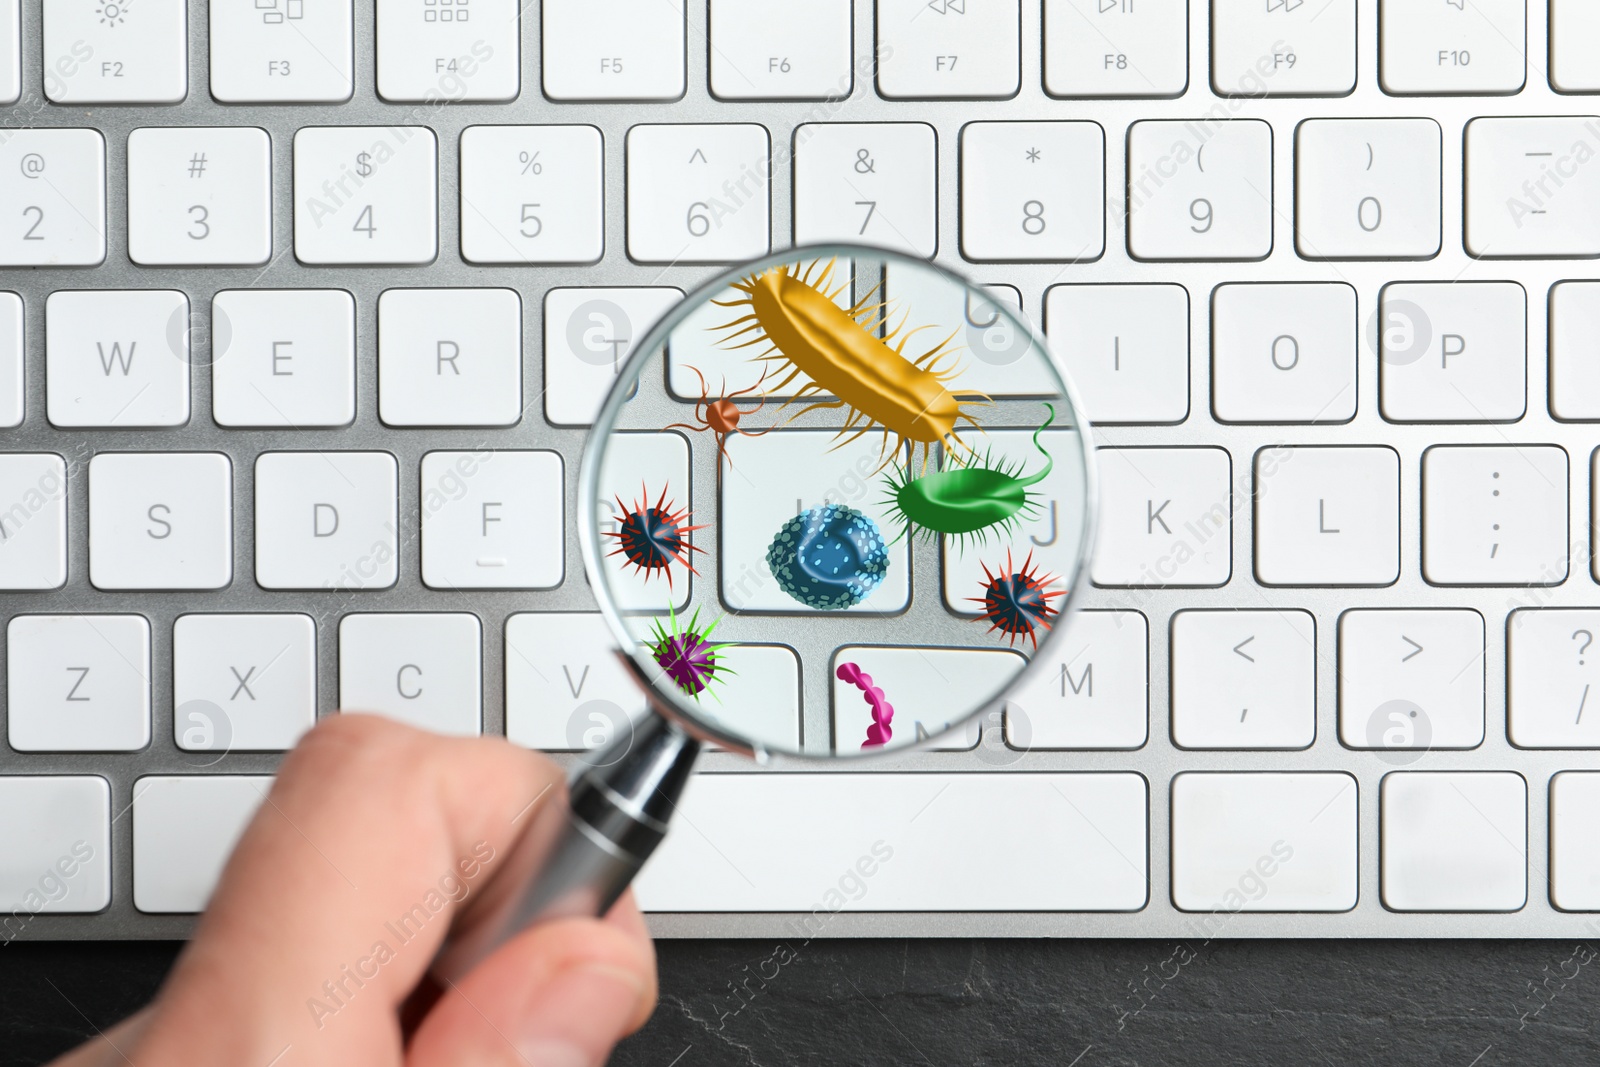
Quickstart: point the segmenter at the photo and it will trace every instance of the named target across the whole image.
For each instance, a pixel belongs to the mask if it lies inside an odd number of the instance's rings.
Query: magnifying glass
[[[1093,530],[1094,476],[1087,427],[1072,389],[1006,286],[981,287],[929,263],[880,250],[840,245],[789,250],[730,270],[690,295],[654,326],[627,358],[594,424],[579,478],[579,519],[588,577],[625,662],[646,690],[653,713],[578,765],[557,818],[529,837],[515,861],[528,872],[488,919],[445,949],[434,972],[454,979],[523,926],[552,917],[603,914],[661,841],[701,747],[713,744],[760,759],[864,759],[923,743],[977,743],[978,719],[1000,709],[1057,637],[1084,570]]]

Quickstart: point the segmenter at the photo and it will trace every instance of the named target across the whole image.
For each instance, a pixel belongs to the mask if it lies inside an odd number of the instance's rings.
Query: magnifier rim
[[[964,274],[934,262],[882,248],[840,242],[789,247],[731,267],[691,290],[650,327],[629,355],[590,426],[582,452],[578,490],[578,520],[583,563],[601,615],[619,643],[618,654],[643,689],[651,709],[691,735],[767,763],[773,754],[804,761],[831,762],[847,757],[836,751],[821,753],[773,749],[712,726],[650,682],[636,653],[641,644],[624,622],[604,571],[597,519],[601,462],[607,440],[614,433],[617,414],[627,398],[623,383],[635,379],[656,351],[665,347],[673,330],[717,293],[736,281],[780,264],[827,257],[893,262],[942,274],[971,291],[983,292],[983,287]],[[1076,570],[1051,629],[1038,646],[1040,652],[1060,639],[1065,623],[1079,605],[1081,585],[1087,580],[1095,548],[1099,503],[1099,480],[1092,430],[1077,389],[1059,355],[1026,315],[997,304],[997,309],[1011,319],[1049,359],[1071,411],[1080,441],[1085,497]],[[1042,656],[1036,652],[995,698],[947,725],[936,737],[952,732],[997,705],[1041,667]],[[848,755],[849,760],[870,759],[910,751],[915,748],[883,746],[872,752]]]

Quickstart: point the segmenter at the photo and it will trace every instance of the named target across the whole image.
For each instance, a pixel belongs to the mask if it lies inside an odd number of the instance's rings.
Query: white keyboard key
[[[505,668],[506,736],[514,743],[546,751],[572,751],[605,747],[646,713],[646,701],[634,677],[615,652],[616,640],[599,613],[516,613],[507,618],[505,629]]]
[[[628,130],[627,224],[629,257],[648,263],[725,263],[761,256],[770,250],[769,186],[770,139],[766,128],[756,124],[731,123],[692,125],[637,125]]]
[[[1046,430],[1039,438],[1044,449],[1058,459],[1045,479],[1031,487],[1038,510],[1030,515],[1017,514],[1015,530],[999,533],[981,545],[957,545],[952,538],[941,539],[944,600],[951,612],[978,617],[990,574],[1005,573],[1008,558],[1012,574],[1020,571],[1031,556],[1030,567],[1038,577],[1052,576],[1048,590],[1065,591],[1062,576],[1071,572],[1081,555],[1080,507],[1086,491],[1079,466],[1067,458],[1076,456],[1080,441],[1075,431]],[[1044,469],[1045,459],[1033,442],[1033,432],[1027,429],[1005,430],[991,427],[978,448],[1008,469],[1019,468],[1030,476]],[[1018,647],[1035,648],[1034,640],[1018,636]],[[1047,417],[1042,405],[1037,409],[1040,423]],[[1009,636],[997,630],[993,638],[1004,641]],[[1036,633],[1035,640],[1044,641],[1045,633]]]
[[[221,589],[229,584],[232,568],[232,480],[230,458],[220,453],[100,453],[89,463],[89,568],[91,584],[100,589]]]
[[[1380,73],[1383,90],[1391,94],[1465,94],[1516,93],[1524,86],[1526,59],[1526,0],[1443,0],[1439,3],[1387,0],[1381,5],[1379,35],[1381,43]]]
[[[355,312],[353,296],[345,290],[288,290],[242,289],[218,292],[214,298],[211,330],[213,415],[219,425],[234,427],[334,427],[348,425],[355,417]]]
[[[187,92],[187,29],[185,0],[159,0],[89,4],[76,0],[43,0],[43,56],[72,60],[52,62],[53,76],[44,79],[46,95],[56,104],[171,104],[183,101]]]
[[[670,582],[661,572],[647,573],[628,563],[626,555],[616,550],[616,539],[606,535],[617,532],[616,505],[633,512],[648,497],[648,507],[660,503],[674,514],[684,513],[684,524],[694,526],[712,522],[715,517],[693,511],[689,444],[681,431],[623,433],[610,439],[606,462],[598,478],[599,500],[610,503],[597,518],[605,546],[610,586],[620,606],[661,612],[665,600],[672,600],[677,611],[686,611],[693,582],[708,578],[702,553],[690,548],[707,536],[707,531],[690,532],[683,554],[698,573],[696,577],[682,562],[671,564]],[[765,541],[761,546],[760,565],[764,568]],[[780,522],[773,525],[774,534]]]
[[[377,87],[380,96],[387,101],[433,102],[442,98],[454,102],[505,102],[518,95],[520,5],[514,0],[469,0],[439,0],[376,0]]]
[[[437,210],[436,137],[429,127],[305,127],[294,136],[295,255],[301,262],[311,264],[382,264],[417,265],[432,262],[437,251]]]
[[[1305,284],[1228,284],[1217,287],[1213,294],[1213,409],[1220,422],[1293,423],[1346,422],[1355,416],[1357,395],[1357,301],[1355,289],[1347,283],[1313,283]]]
[[[1174,905],[1183,911],[1234,913],[1241,912],[1346,911],[1356,906],[1358,894],[1358,787],[1355,777],[1342,773],[1183,773],[1172,779],[1172,888]]]
[[[378,398],[380,418],[390,426],[508,426],[521,418],[521,301],[515,289],[388,289],[378,300]]]
[[[345,616],[339,627],[339,704],[343,712],[378,712],[414,726],[447,734],[474,735],[481,733],[481,635],[478,617],[469,613],[410,613],[402,614],[353,614]]]
[[[18,751],[137,751],[149,744],[151,729],[150,682],[150,631],[148,621],[141,615],[16,615],[7,626],[9,744]]]
[[[926,327],[907,351],[923,351],[954,331],[965,350],[947,383],[954,393],[980,392],[992,398],[1007,396],[1055,397],[1060,388],[1045,361],[1030,358],[1029,338],[1000,310],[1002,306],[1018,318],[1024,317],[1021,296],[1014,286],[1002,283],[981,285],[976,291],[934,272],[884,263],[884,292],[897,319],[901,310],[911,310],[915,327]],[[752,376],[747,352],[712,347],[708,353],[694,352],[693,365],[700,368],[709,382],[720,382],[725,369],[730,389],[753,384],[759,379],[759,368]],[[672,381],[679,396],[698,397],[702,390],[685,366]],[[792,395],[808,378],[802,375],[781,390],[766,391],[768,398]],[[727,321],[725,308],[714,318],[708,316],[707,326]],[[848,287],[834,298],[840,302],[851,299]]]
[[[757,0],[712,0],[709,9],[711,91],[717,98],[731,100],[823,99],[848,97],[852,89],[852,0],[818,0],[798,5],[773,5]]]
[[[1231,572],[1232,491],[1230,454],[1218,447],[1101,449],[1098,455],[1101,480],[1100,519],[1092,571],[1094,584],[1104,586],[1219,586],[1227,583]]]
[[[461,136],[461,246],[463,258],[474,263],[594,263],[601,258],[604,246],[603,205],[603,144],[601,132],[593,126],[472,126]]]
[[[1567,93],[1587,93],[1600,92],[1600,54],[1589,44],[1600,36],[1600,8],[1587,0],[1550,0],[1550,84],[1556,91]]]
[[[1308,259],[1403,258],[1426,259],[1438,254],[1441,244],[1441,194],[1442,132],[1437,122],[1429,118],[1407,119],[1319,119],[1302,122],[1296,130],[1296,236],[1299,255]]]
[[[266,131],[255,127],[206,128],[202,127],[148,128],[133,130],[128,139],[129,256],[141,265],[252,265],[265,263],[271,255],[271,143]]]
[[[395,458],[387,452],[266,452],[257,457],[255,469],[255,579],[267,589],[378,589],[393,586],[398,578],[397,471]]]
[[[1175,744],[1190,749],[1293,749],[1309,747],[1315,738],[1316,630],[1312,615],[1302,610],[1184,610],[1174,615],[1172,625],[1172,728]]]
[[[677,100],[685,91],[685,21],[682,0],[547,0],[542,5],[542,64],[544,93],[553,100]]]
[[[1600,648],[1591,648],[1600,629],[1600,611],[1568,609],[1521,609],[1509,615],[1507,631],[1508,646],[1507,691],[1508,735],[1513,744],[1527,748],[1600,748]]]
[[[521,589],[554,588],[562,583],[564,536],[564,479],[561,453],[546,451],[495,451],[455,452],[435,451],[423,456],[421,472],[422,577],[425,584],[436,589],[508,588]]]
[[[210,86],[213,97],[225,103],[337,103],[350,99],[353,87],[352,0],[254,0],[249,5],[225,0],[210,0]]]
[[[966,125],[961,134],[961,215],[963,256],[971,261],[1020,261],[1072,262],[1098,259],[1105,251],[1105,141],[1103,129],[1095,122],[977,122]]]
[[[0,428],[14,428],[22,423],[25,411],[24,344],[24,313],[22,299],[16,293],[0,292]]]
[[[1485,728],[1485,624],[1482,616],[1474,610],[1436,609],[1428,610],[1349,610],[1339,619],[1339,717],[1341,742],[1349,748],[1414,752],[1416,756],[1394,755],[1385,758],[1390,763],[1410,762],[1431,749],[1471,749],[1483,743]]]
[[[1383,904],[1396,911],[1517,911],[1527,902],[1527,787],[1521,775],[1507,772],[1414,773],[1394,772],[1382,779],[1381,878]]]
[[[701,719],[743,743],[760,745],[782,752],[797,752],[802,745],[800,660],[788,646],[742,642],[718,654],[719,666],[726,665],[729,673],[717,684],[715,699],[704,699],[697,708]]]
[[[1044,83],[1050,95],[1062,97],[1171,97],[1181,95],[1188,84],[1188,0],[1044,0]]]
[[[886,99],[975,98],[1007,98],[1017,94],[1020,78],[1020,0],[880,0],[876,4],[878,89]]]
[[[1398,454],[1389,447],[1298,447],[1274,446],[1260,450],[1255,457],[1256,503],[1256,574],[1264,585],[1384,586],[1398,580],[1400,565],[1400,464]]]
[[[303,614],[187,614],[176,619],[173,632],[173,688],[175,741],[180,749],[192,751],[279,751],[289,749],[316,721],[316,627],[311,617]]]
[[[12,129],[0,144],[0,202],[6,205],[0,230],[0,266],[98,266],[106,256],[106,191],[104,138],[93,129]]]
[[[20,0],[0,0],[0,106],[15,103],[20,97],[21,89]]]
[[[1323,3],[1309,3],[1304,0],[1268,0],[1267,4],[1219,3],[1212,5],[1212,87],[1219,96],[1342,96],[1352,91],[1356,83],[1356,0],[1327,0]]]
[[[1148,737],[1148,624],[1143,614],[1135,611],[1084,611],[1069,616],[1050,658],[1008,695],[1005,708],[1005,734],[1008,745],[1019,750],[1137,749],[1143,746]]]
[[[137,779],[133,789],[133,896],[136,909],[151,913],[186,913],[203,911],[236,843],[269,792],[273,779],[269,776],[212,775],[208,776],[148,776]]]
[[[1422,466],[1423,499],[1422,534],[1423,574],[1431,584],[1560,584],[1568,573],[1568,459],[1565,450],[1555,446],[1430,447],[1424,455]]]
[[[544,411],[550,422],[560,425],[585,426],[590,425],[637,341],[647,333],[651,325],[683,297],[683,291],[669,287],[638,287],[634,288],[553,288],[547,291],[544,304]]]
[[[0,590],[39,590],[60,588],[67,579],[67,468],[61,456],[51,453],[0,453]]]
[[[1600,254],[1600,178],[1586,165],[1594,155],[1592,132],[1600,128],[1600,118],[1579,116],[1543,118],[1479,118],[1467,124],[1465,142],[1465,246],[1470,255],[1495,258],[1558,257],[1592,257]]]
[[[1148,901],[1147,789],[1143,777],[1130,773],[793,774],[718,773],[697,775],[683,801],[680,828],[670,835],[636,882],[641,906],[649,912],[803,912],[799,925],[813,937],[831,911],[1133,911]],[[814,872],[823,878],[821,891],[795,871]],[[951,841],[962,841],[961,861],[951,864]],[[995,819],[996,812],[1028,812],[1029,818]]]
[[[1551,287],[1549,307],[1550,383],[1550,411],[1559,420],[1600,421],[1600,361],[1592,357],[1594,338],[1600,335],[1600,282],[1564,281]]]
[[[1273,248],[1272,131],[1268,122],[1253,120],[1143,121],[1131,125],[1128,140],[1128,237],[1130,253],[1139,260],[1253,260],[1266,258]]]
[[[1570,911],[1600,911],[1600,843],[1593,831],[1595,817],[1600,811],[1600,773],[1562,772],[1552,776],[1550,791],[1550,898],[1555,907]]]
[[[1467,422],[1516,421],[1526,410],[1526,292],[1515,282],[1394,283],[1383,288],[1380,309],[1380,392],[1383,417],[1397,422]]]
[[[893,249],[930,259],[937,250],[936,197],[936,133],[930,125],[914,123],[843,123],[805,124],[796,128],[794,175],[794,238],[796,245],[848,241]]]
[[[730,608],[741,611],[778,611],[802,615],[813,611],[782,590],[767,563],[767,550],[786,523],[809,509],[842,503],[875,522],[886,542],[894,538],[898,528],[879,488],[885,460],[880,435],[869,435],[844,444],[834,431],[779,430],[759,436],[729,436],[726,454],[733,469],[743,473],[720,480],[721,596]],[[888,545],[888,570],[881,584],[865,601],[844,611],[873,613],[900,610],[910,602],[909,551],[904,538]]]
[[[838,666],[853,662],[869,675],[895,710],[890,725],[893,736],[881,747],[885,750],[920,745],[938,751],[963,751],[973,749],[980,741],[981,721],[951,722],[950,714],[963,715],[988,703],[1008,686],[1025,666],[1026,658],[1008,649],[969,649],[843,646],[835,651],[828,674],[832,680],[832,742],[837,754],[858,755],[873,720],[872,708],[857,685],[836,676]]]
[[[1179,423],[1187,417],[1189,401],[1189,302],[1187,290],[1181,285],[1163,283],[1144,285],[1097,285],[1067,284],[1051,286],[1046,292],[1045,321],[1052,348],[1061,359],[1083,399],[1086,416],[1094,423]]]
[[[35,913],[96,913],[111,903],[110,784],[99,776],[33,776],[9,775],[0,779],[0,808],[9,815],[0,825],[0,904],[7,916],[5,928],[8,942]]]
[[[125,428],[182,426],[189,418],[190,341],[188,300],[182,292],[157,290],[54,291],[46,300],[46,397],[48,419],[53,426]]]

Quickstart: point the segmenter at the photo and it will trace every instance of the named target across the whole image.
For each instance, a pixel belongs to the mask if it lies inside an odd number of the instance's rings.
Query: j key
[[[1020,0],[881,0],[876,4],[879,90],[885,97],[907,99],[950,98],[1008,98],[1017,92],[1020,76]]]
[[[463,132],[461,142],[461,244],[463,257],[473,263],[594,263],[603,253],[603,145],[600,131],[589,125],[566,126],[473,126]]]
[[[1174,423],[1184,421],[1189,408],[1189,302],[1187,290],[1178,284],[1104,285],[1067,284],[1052,286],[1046,293],[1045,322],[1053,348],[1060,355],[1080,390],[1088,417],[1095,423]]]
[[[345,290],[279,290],[245,289],[220,291],[213,300],[212,357],[213,416],[220,425],[242,427],[330,427],[348,425],[355,415],[355,313],[353,297]]]
[[[234,847],[258,807],[263,804],[273,781],[269,776],[195,775],[191,776],[145,776],[134,782],[132,812],[133,834],[133,900],[137,910],[154,913],[189,913],[203,910]]]
[[[1296,236],[1298,253],[1306,259],[1429,258],[1438,253],[1441,241],[1441,128],[1433,119],[1320,119],[1303,122],[1296,131]]]
[[[173,630],[174,731],[176,744],[184,750],[206,752],[287,750],[313,725],[316,714],[316,627],[310,615],[278,614],[188,614],[176,619]]]
[[[1435,772],[1431,773],[1392,773],[1384,777],[1381,792],[1381,887],[1383,904],[1397,911],[1516,911],[1527,902],[1527,784],[1520,775],[1508,772]]]
[[[1600,649],[1591,650],[1596,633],[1600,633],[1600,611],[1566,609],[1524,609],[1513,612],[1508,618],[1508,735],[1515,745],[1531,748],[1600,748],[1600,654]]]
[[[1560,584],[1568,573],[1568,456],[1557,446],[1435,446],[1424,453],[1422,469],[1423,490],[1422,547],[1424,576],[1433,584]]]
[[[339,702],[343,710],[380,712],[414,726],[445,734],[470,735],[481,733],[481,628],[477,616],[469,613],[430,613],[374,614],[347,614],[339,626]]]
[[[675,100],[683,95],[685,84],[685,24],[682,0],[547,0],[542,6],[542,64],[544,92],[553,100]]]
[[[1391,94],[1467,94],[1516,93],[1525,83],[1526,53],[1526,0],[1444,0],[1440,3],[1388,0],[1380,5],[1381,80],[1384,91]]]
[[[772,5],[759,0],[712,0],[709,9],[710,45],[710,82],[713,95],[723,99],[818,99],[847,97],[852,90],[852,0],[821,0],[803,5]]]
[[[1337,96],[1349,93],[1356,84],[1356,0],[1327,0],[1317,3],[1300,0],[1269,0],[1264,4],[1220,2],[1212,5],[1212,86],[1219,96]]]
[[[56,427],[169,427],[185,425],[189,416],[190,333],[187,329],[189,305],[183,292],[158,290],[55,291],[46,300],[46,392],[48,419]]]
[[[266,131],[255,127],[223,128],[147,128],[135,130],[128,139],[129,258],[146,265],[250,265],[266,263],[271,253],[271,143]]]
[[[1007,744],[1016,749],[1138,749],[1148,736],[1148,624],[1141,612],[1084,611],[1071,616],[1049,662],[1027,678],[1006,698],[1005,727]]]
[[[1349,748],[1387,751],[1387,763],[1406,764],[1431,749],[1467,749],[1477,747],[1484,739],[1485,623],[1479,612],[1463,609],[1349,610],[1339,619],[1339,707],[1340,741]]]
[[[1585,165],[1594,153],[1593,141],[1600,135],[1600,117],[1475,119],[1466,126],[1465,155],[1466,179],[1465,242],[1468,253],[1482,257],[1587,257],[1600,255],[1600,177]]]
[[[158,0],[88,4],[73,0],[45,0],[43,7],[43,56],[52,57],[51,74],[45,78],[45,93],[56,104],[117,103],[171,104],[183,101],[187,92],[187,4],[182,0]]]
[[[337,103],[350,99],[353,89],[352,0],[252,0],[251,4],[217,3],[209,7],[210,61],[210,86],[213,97],[225,103]]]
[[[11,748],[26,752],[137,751],[149,744],[151,731],[150,678],[150,631],[148,621],[141,615],[20,615],[13,617],[7,627],[9,738]]]
[[[1515,421],[1526,409],[1526,292],[1515,282],[1394,283],[1383,289],[1379,311],[1380,393],[1383,417],[1398,422],[1472,422]]]
[[[936,136],[933,127],[920,123],[831,123],[802,125],[795,130],[794,242],[802,244],[848,241],[896,249],[915,256],[932,257],[937,249],[936,203]]]
[[[0,212],[0,266],[98,266],[105,258],[106,192],[104,139],[98,131],[89,129],[12,129],[0,145],[0,204],[6,205]]]
[[[1387,586],[1398,578],[1400,567],[1400,463],[1398,453],[1387,447],[1299,447],[1277,446],[1260,449],[1255,458],[1256,502],[1256,574],[1267,585]]]
[[[1182,95],[1188,81],[1188,0],[1044,0],[1044,76],[1047,92],[1059,97],[1168,97]]]
[[[1151,260],[1249,260],[1265,258],[1273,248],[1272,133],[1270,125],[1260,120],[1141,121],[1131,126],[1128,141],[1128,237],[1130,253],[1136,258]]]

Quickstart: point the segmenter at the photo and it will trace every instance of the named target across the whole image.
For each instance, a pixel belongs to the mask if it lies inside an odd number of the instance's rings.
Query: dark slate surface
[[[1449,1067],[1600,1063],[1600,945],[1553,942],[1218,942],[912,941],[814,941],[791,949],[760,942],[661,942],[663,1000],[648,1028],[619,1048],[616,1067],[888,1064],[1131,1067],[1401,1064]],[[39,1063],[132,1011],[151,994],[178,948],[168,943],[11,944],[0,949],[0,1067]]]

